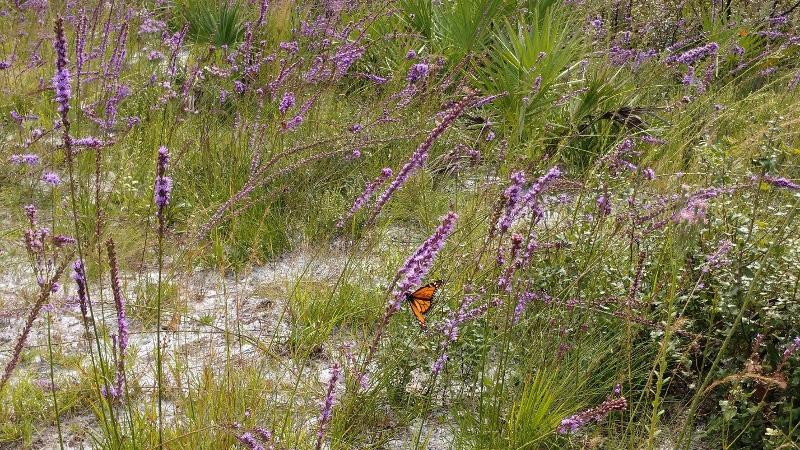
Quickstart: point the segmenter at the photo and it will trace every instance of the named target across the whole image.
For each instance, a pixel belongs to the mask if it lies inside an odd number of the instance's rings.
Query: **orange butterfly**
[[[412,312],[419,323],[421,328],[425,328],[426,317],[425,316],[432,306],[432,300],[438,288],[443,284],[443,280],[436,280],[418,289],[412,293],[406,293],[406,301],[408,301]]]

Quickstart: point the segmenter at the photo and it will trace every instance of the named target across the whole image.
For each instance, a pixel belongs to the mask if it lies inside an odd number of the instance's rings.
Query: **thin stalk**
[[[68,115],[69,107],[69,102],[67,98],[60,112],[63,134],[63,145],[68,169],[70,198],[73,224],[79,262],[82,267],[86,268],[83,250],[83,240],[81,236],[77,209],[77,193],[74,158],[72,146],[72,138],[70,134],[70,123]],[[104,374],[106,366],[100,344],[100,336],[98,332],[89,291],[87,288],[86,297],[87,305],[92,317],[92,325],[101,371],[99,375],[93,360],[93,369],[98,390],[102,402],[103,397],[97,381],[98,376]],[[114,415],[113,409],[109,403],[108,411],[115,439],[119,442],[119,430]],[[63,40],[63,19],[59,16],[55,24],[55,30],[56,36]],[[108,380],[104,379],[106,392],[110,392]],[[60,59],[57,64],[66,64]],[[88,325],[84,323],[88,332]],[[106,410],[101,405],[101,410]],[[105,413],[103,417],[105,422]]]
[[[661,415],[659,411],[662,403],[662,392],[664,384],[664,377],[667,367],[667,351],[672,334],[673,322],[672,317],[672,313],[674,294],[674,283],[673,288],[668,297],[668,302],[667,323],[657,359],[658,369],[655,397],[652,402],[652,409],[648,433],[648,438],[647,449],[652,450],[654,447],[654,439],[657,433],[657,429]]]
[[[163,423],[162,400],[162,377],[163,373],[162,362],[161,339],[162,300],[162,281],[163,259],[163,245],[164,225],[163,210],[158,217],[159,222],[158,239],[158,270],[157,293],[157,320],[156,324],[157,338],[156,358],[157,374],[157,397],[158,419],[158,435],[159,449],[163,449]]]
[[[56,387],[54,379],[53,354],[51,336],[51,322],[52,320],[50,311],[48,309],[47,318],[47,341],[49,357],[49,372],[51,384],[51,390],[54,406],[55,419],[59,441],[59,446],[61,450],[64,450],[63,437],[60,420],[60,415],[56,392]]]

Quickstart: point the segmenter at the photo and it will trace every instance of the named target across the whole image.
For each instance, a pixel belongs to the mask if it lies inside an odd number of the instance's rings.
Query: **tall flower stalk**
[[[125,357],[128,341],[128,324],[125,311],[125,303],[120,284],[117,259],[114,241],[110,238],[106,243],[107,252],[110,266],[112,291],[117,318],[118,335],[116,340],[117,344],[116,355],[117,353],[115,382],[111,392],[112,396],[117,398],[121,398],[125,382]]]
[[[366,205],[372,196],[376,189],[392,176],[392,169],[387,167],[382,169],[381,173],[372,181],[367,184],[363,192],[355,199],[353,204],[346,214],[337,222],[336,227],[338,228],[342,228],[345,222],[352,217],[355,213]]]
[[[430,270],[434,259],[444,246],[449,236],[453,233],[458,216],[455,212],[451,211],[443,217],[442,221],[435,231],[405,262],[398,272],[392,285],[392,297],[387,304],[384,315],[378,326],[372,343],[365,358],[362,371],[359,375],[359,382],[364,385],[367,371],[372,358],[379,345],[384,330],[392,316],[399,311],[407,293],[414,287],[419,285]]]
[[[52,320],[50,311],[48,310],[46,319],[47,321],[47,342],[49,362],[49,374],[51,387],[51,391],[55,413],[54,413],[59,442],[60,449],[64,449],[62,428],[60,418],[58,401],[56,393],[56,388],[53,362],[54,360],[52,348],[51,329]]]
[[[75,168],[69,117],[71,93],[71,83],[70,74],[68,69],[67,48],[63,24],[63,19],[60,15],[55,21],[54,30],[55,34],[54,47],[56,54],[56,73],[53,79],[57,109],[60,118],[62,134],[62,141],[69,177],[69,189],[73,223],[79,264],[83,274],[85,304],[89,314],[94,318],[89,292],[85,287],[85,261],[79,223],[77,200],[77,183],[75,177]],[[91,320],[92,329],[99,361],[101,368],[106,367],[100,343],[100,339],[95,320]],[[114,434],[118,440],[119,435],[113,409],[109,405],[108,414]],[[100,394],[99,378],[103,370],[99,371],[93,359],[93,367],[97,389]],[[89,333],[89,323],[84,312],[84,323],[87,333]],[[108,380],[104,381],[106,392],[109,388]],[[102,419],[106,420],[105,412]]]
[[[428,157],[431,148],[433,144],[441,135],[447,129],[464,113],[467,108],[474,106],[483,106],[500,96],[492,96],[481,98],[477,98],[473,96],[467,96],[448,109],[441,121],[429,134],[427,138],[420,144],[389,185],[378,197],[368,219],[368,223],[373,223],[377,216],[395,192],[403,186],[413,174],[423,166]]]
[[[166,172],[170,157],[167,147],[161,146],[158,151],[154,192],[154,201],[157,209],[158,227],[158,270],[157,293],[157,311],[156,332],[157,336],[156,359],[156,370],[158,417],[159,447],[163,448],[162,382],[163,375],[162,358],[161,335],[162,305],[162,283],[163,261],[163,244],[165,228],[165,220],[164,213],[171,197],[172,181],[170,177],[166,176]]]

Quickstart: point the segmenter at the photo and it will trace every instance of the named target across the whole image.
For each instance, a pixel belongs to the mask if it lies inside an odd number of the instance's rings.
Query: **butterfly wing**
[[[421,328],[425,328],[426,318],[424,314],[421,309],[422,305],[421,301],[410,300],[410,307],[412,312],[420,325]],[[428,305],[428,309],[431,307]]]
[[[437,280],[420,288],[408,295],[408,299],[412,312],[418,321],[421,327],[424,328],[426,320],[425,314],[432,308],[433,298],[437,290],[442,284],[442,280]]]

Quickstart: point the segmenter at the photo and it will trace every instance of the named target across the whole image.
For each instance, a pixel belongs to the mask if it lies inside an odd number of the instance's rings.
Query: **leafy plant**
[[[178,0],[176,4],[176,11],[184,22],[189,24],[188,34],[193,41],[218,46],[232,46],[241,41],[244,33],[244,20],[238,0],[228,1],[202,0]]]

